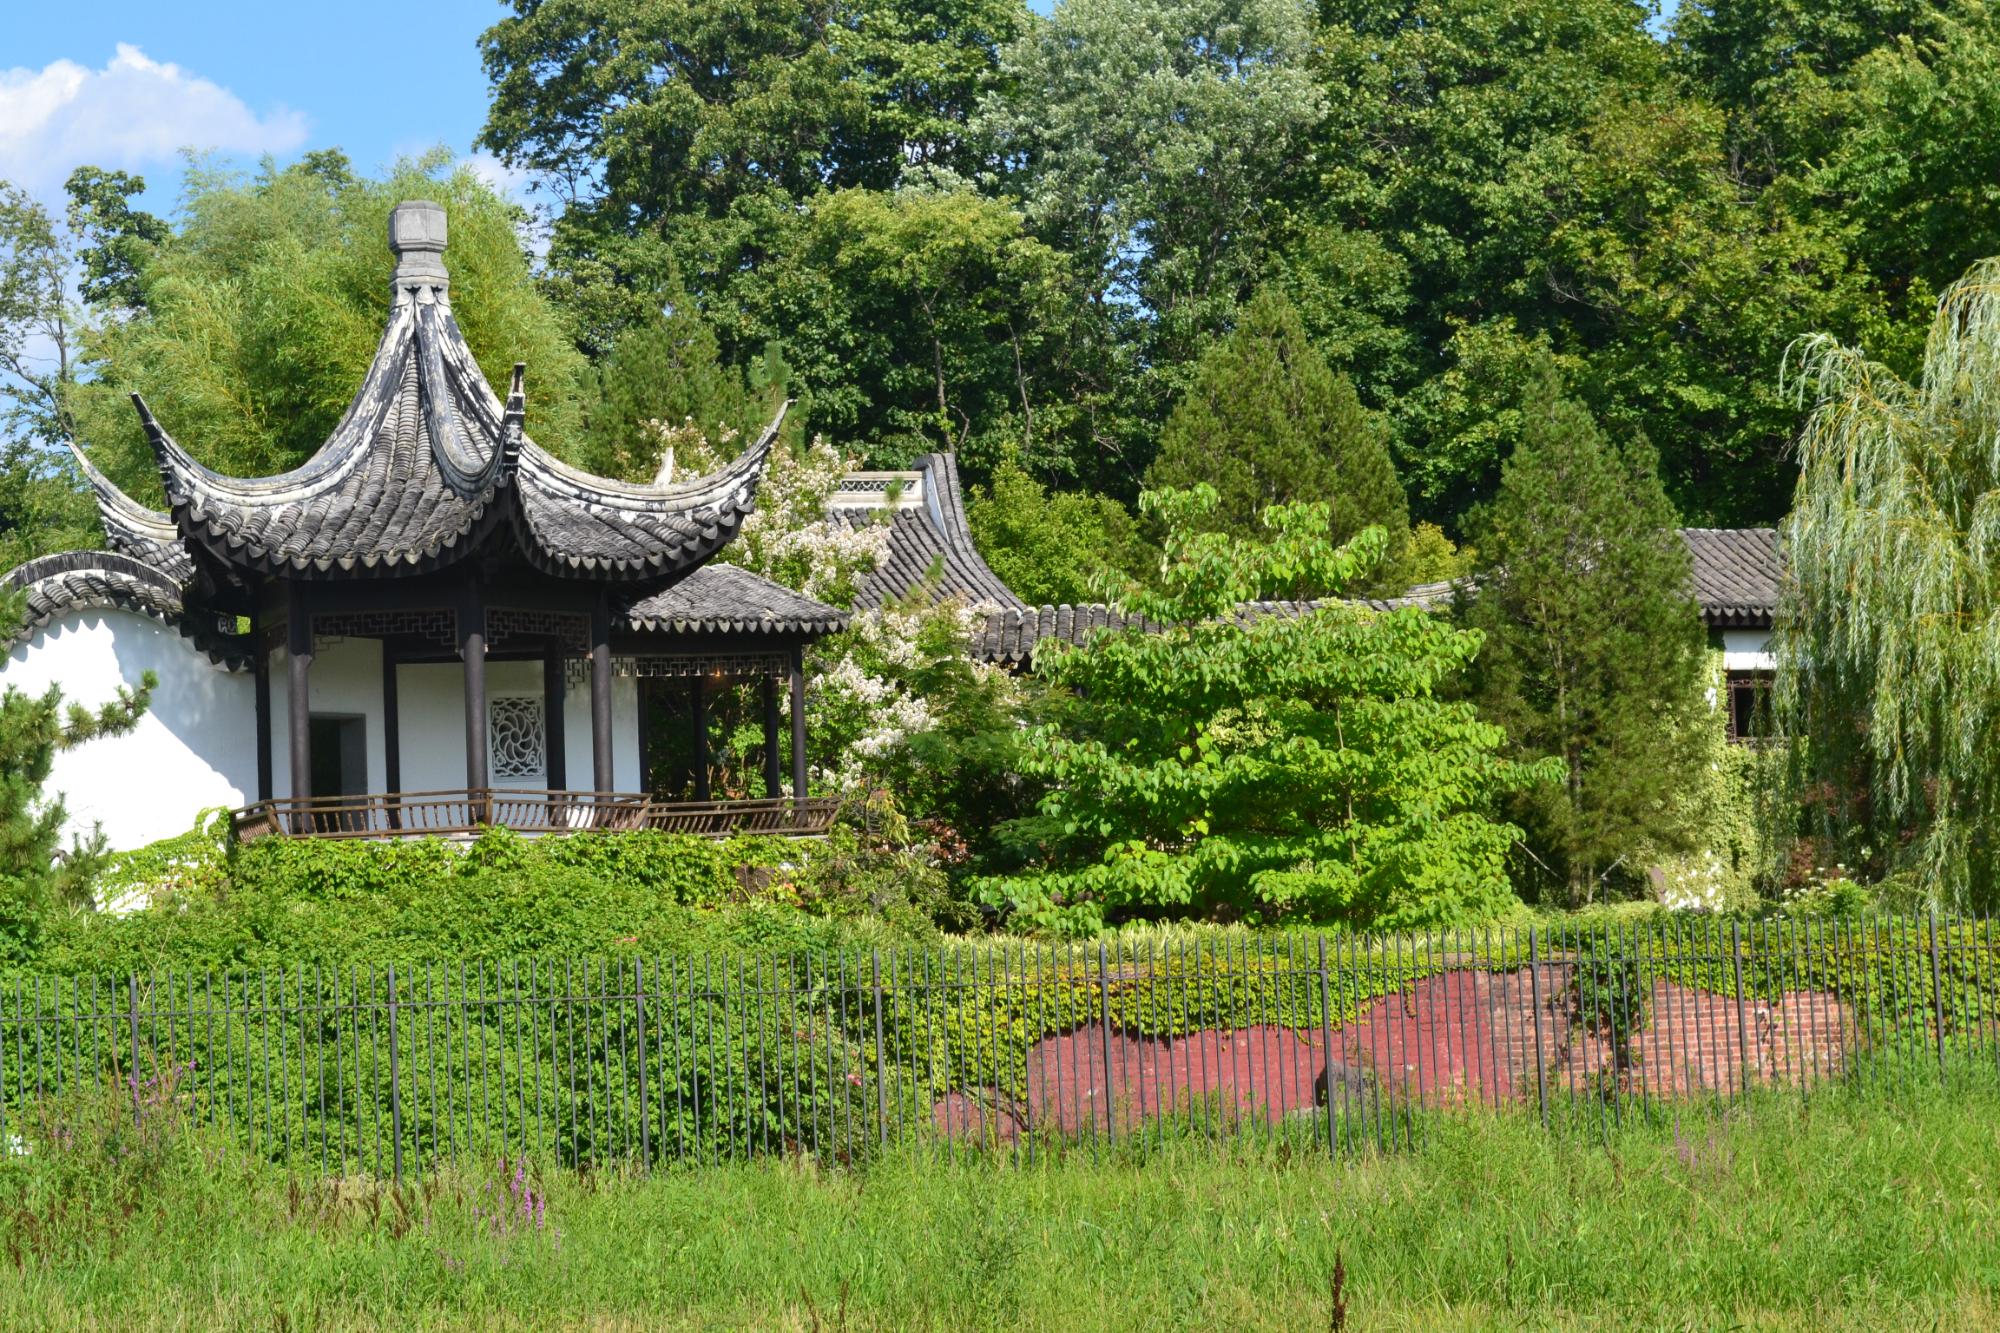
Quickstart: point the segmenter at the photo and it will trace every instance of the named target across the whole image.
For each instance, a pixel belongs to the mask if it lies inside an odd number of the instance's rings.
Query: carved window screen
[[[498,779],[546,778],[546,730],[543,699],[537,696],[503,696],[489,699],[488,735],[491,778]]]

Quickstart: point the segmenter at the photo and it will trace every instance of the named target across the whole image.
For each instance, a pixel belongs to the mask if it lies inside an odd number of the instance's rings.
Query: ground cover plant
[[[1043,1156],[1032,1166],[911,1149],[849,1171],[784,1160],[637,1176],[576,1173],[500,1158],[396,1188],[369,1179],[288,1177],[179,1122],[171,1080],[142,1087],[137,1120],[124,1090],[104,1090],[45,1108],[24,1145],[0,1164],[0,1320],[12,1327],[253,1328],[692,1327],[829,1328],[1974,1328],[1992,1326],[2000,1268],[2000,1205],[1986,1186],[2000,1168],[2000,1084],[1988,1059],[1935,1072],[1624,1125],[1589,1119],[1544,1130],[1531,1115],[1428,1115],[1414,1146],[1329,1159],[1303,1124],[1260,1138],[1205,1139],[1191,1132],[1120,1148]]]

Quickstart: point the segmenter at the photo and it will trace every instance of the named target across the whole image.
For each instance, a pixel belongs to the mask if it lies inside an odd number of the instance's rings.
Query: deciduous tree
[[[1503,732],[1476,716],[1471,704],[1439,698],[1478,653],[1481,636],[1419,609],[1379,613],[1351,603],[1333,603],[1312,614],[1238,621],[1237,604],[1305,580],[1334,588],[1361,578],[1387,545],[1384,530],[1372,527],[1340,547],[1329,540],[1326,505],[1275,506],[1266,512],[1266,539],[1208,531],[1215,491],[1149,493],[1146,505],[1168,528],[1167,560],[1159,592],[1133,590],[1119,608],[1164,627],[1101,632],[1074,649],[1038,651],[1037,673],[1068,697],[1057,721],[1028,731],[1019,761],[1027,777],[1048,784],[1039,816],[1015,832],[1040,850],[1034,866],[1018,874],[985,879],[980,891],[1025,924],[1082,932],[1127,917],[1229,916],[1411,926],[1486,920],[1514,904],[1503,861],[1518,831],[1487,816],[1499,792],[1551,774],[1550,765],[1524,767],[1502,756]]]

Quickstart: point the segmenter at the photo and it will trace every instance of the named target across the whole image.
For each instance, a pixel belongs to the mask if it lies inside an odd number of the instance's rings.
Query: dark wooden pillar
[[[400,803],[396,798],[402,787],[400,760],[400,732],[398,662],[394,641],[383,639],[381,643],[382,669],[382,705],[385,788],[389,798],[387,814],[389,827],[401,828]]]
[[[637,790],[651,800],[653,792],[651,780],[653,772],[650,751],[650,714],[653,698],[652,683],[645,676],[634,676],[635,706],[635,736],[638,773]]]
[[[305,588],[298,580],[287,583],[288,711],[290,793],[295,800],[312,796],[312,768],[310,720],[310,670],[314,653],[314,642],[309,603]]]
[[[563,649],[561,643],[552,641],[545,646],[543,660],[543,679],[545,722],[545,781],[550,790],[564,790],[567,784],[564,703],[565,686]]]
[[[782,763],[780,751],[779,709],[775,677],[765,673],[761,681],[763,722],[764,770],[764,795],[773,799],[782,797]]]
[[[269,801],[274,795],[273,739],[270,682],[270,644],[265,633],[264,614],[260,605],[251,617],[256,755],[256,800]]]
[[[488,811],[482,795],[489,784],[488,712],[486,684],[486,633],[483,592],[477,582],[469,582],[460,603],[457,619],[457,631],[464,676],[465,770],[467,788],[481,795],[473,797],[478,822],[487,822]]]
[[[690,691],[693,772],[694,778],[694,800],[707,802],[711,797],[709,778],[708,722],[705,678],[698,673],[691,678]]]
[[[805,692],[802,647],[793,647],[790,657],[789,686],[792,740],[792,794],[795,800],[806,797],[807,778]]]
[[[590,692],[593,756],[593,784],[596,791],[612,791],[615,785],[612,726],[612,670],[610,644],[611,620],[607,596],[600,593],[592,609],[590,658],[591,662]]]

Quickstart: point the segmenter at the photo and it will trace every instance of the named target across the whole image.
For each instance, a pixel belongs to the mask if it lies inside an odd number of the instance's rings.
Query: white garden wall
[[[1770,671],[1775,669],[1775,659],[1770,646],[1772,632],[1767,629],[1729,629],[1721,632],[1725,671]]]
[[[37,695],[57,683],[66,699],[92,707],[112,699],[119,685],[136,685],[145,669],[159,675],[149,710],[129,735],[98,739],[56,756],[48,790],[64,794],[73,831],[100,825],[113,849],[126,850],[187,831],[203,808],[240,806],[255,794],[256,766],[253,688],[248,673],[231,674],[216,666],[179,632],[138,614],[116,610],[90,610],[58,620],[13,649],[0,669],[0,684]]]

